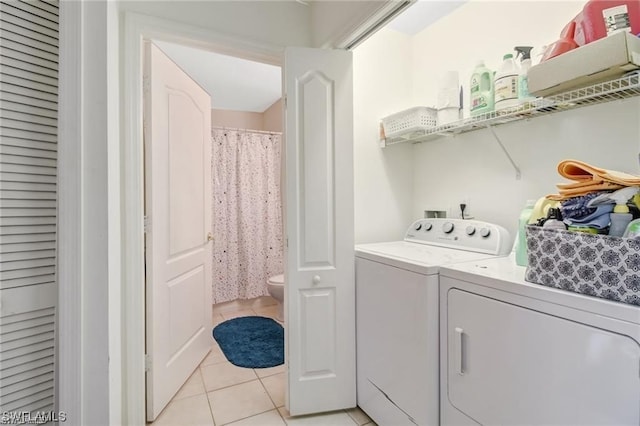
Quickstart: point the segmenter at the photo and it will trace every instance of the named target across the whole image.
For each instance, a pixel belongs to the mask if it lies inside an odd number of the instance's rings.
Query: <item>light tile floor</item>
[[[216,342],[212,339],[212,350],[152,425],[157,426],[220,426],[224,425],[245,426],[318,426],[322,425],[351,426],[376,426],[370,418],[358,408],[314,415],[291,417],[284,406],[285,370],[283,365],[265,369],[250,369],[237,367],[227,361]],[[242,316],[259,315],[276,319],[277,307],[274,300],[268,296],[251,301],[214,305],[213,320],[214,327],[225,320]]]

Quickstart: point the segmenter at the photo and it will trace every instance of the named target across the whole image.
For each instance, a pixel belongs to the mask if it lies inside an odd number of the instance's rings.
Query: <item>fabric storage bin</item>
[[[533,283],[606,299],[629,304],[640,306],[640,239],[625,238],[549,229],[545,229],[538,226],[530,225],[526,227],[528,264],[525,276],[525,280]]]

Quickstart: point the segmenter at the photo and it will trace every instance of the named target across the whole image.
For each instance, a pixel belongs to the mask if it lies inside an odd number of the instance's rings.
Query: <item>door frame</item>
[[[204,29],[154,17],[127,12],[124,16],[124,26],[122,82],[122,136],[120,140],[121,160],[121,212],[122,235],[128,236],[122,240],[121,260],[122,264],[122,313],[121,324],[126,325],[122,330],[122,395],[123,407],[122,419],[124,424],[145,424],[145,300],[144,200],[143,109],[143,45],[145,40],[157,40],[177,43],[259,62],[282,66],[284,49],[278,46],[248,41]]]

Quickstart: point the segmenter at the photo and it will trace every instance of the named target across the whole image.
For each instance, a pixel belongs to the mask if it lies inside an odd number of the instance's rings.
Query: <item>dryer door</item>
[[[456,289],[447,292],[447,390],[450,403],[467,416],[483,425],[585,425],[594,424],[640,425],[640,347],[638,342],[627,336]],[[614,329],[617,322],[603,317],[603,328]]]

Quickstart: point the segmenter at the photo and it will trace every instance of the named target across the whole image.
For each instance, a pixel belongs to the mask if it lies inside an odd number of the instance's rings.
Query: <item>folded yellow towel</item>
[[[632,175],[627,173],[599,168],[577,160],[563,160],[558,165],[558,173],[562,176],[575,182],[558,184],[559,194],[548,195],[549,199],[561,201],[570,198],[586,194],[593,191],[614,190],[627,186],[633,186],[640,185],[640,176]]]
[[[552,194],[547,196],[548,199],[556,201],[563,201],[567,199],[587,194],[591,192],[598,191],[611,191],[623,188],[624,186],[607,182],[598,183],[586,182],[582,186],[566,189],[560,189],[558,194]]]
[[[558,165],[558,171],[560,175],[568,179],[576,181],[592,180],[601,181],[606,181],[618,184],[624,186],[631,186],[640,185],[640,176],[633,175],[622,172],[609,170],[596,167],[577,160],[563,160]]]

